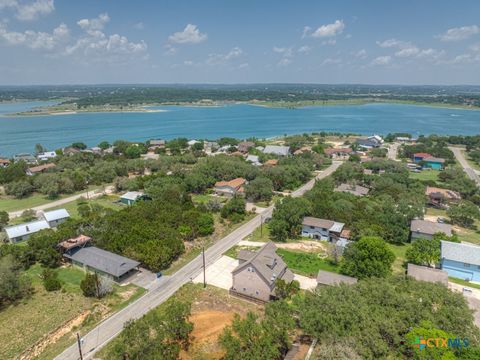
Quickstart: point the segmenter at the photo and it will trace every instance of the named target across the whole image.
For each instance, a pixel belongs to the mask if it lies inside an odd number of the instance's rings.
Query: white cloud
[[[322,45],[335,45],[336,43],[336,39],[328,39],[330,40],[326,40],[322,41]]]
[[[392,57],[390,56],[379,56],[372,60],[371,65],[375,65],[374,66],[378,65],[383,66],[388,65],[391,63]]]
[[[292,60],[288,58],[282,58],[278,63],[277,65],[282,67],[290,65],[292,62]]]
[[[308,36],[311,30],[312,30],[311,27],[307,26],[305,26],[302,33],[302,39],[303,39]]]
[[[242,49],[238,47],[233,47],[228,53],[224,54],[220,54],[214,53],[209,55],[206,61],[207,65],[219,65],[224,64],[231,60],[241,57],[243,55],[243,51]]]
[[[316,29],[311,35],[311,36],[315,38],[319,38],[332,37],[342,33],[345,27],[343,20],[336,20],[335,22],[331,24],[323,25]]]
[[[469,47],[471,51],[476,52],[480,52],[480,43],[475,43],[477,44],[474,44]]]
[[[355,53],[355,57],[361,59],[365,59],[367,56],[367,51],[364,49],[363,49],[359,50],[359,51]]]
[[[142,40],[139,42],[130,42],[127,37],[117,34],[107,35],[102,31],[107,23],[111,20],[107,13],[99,15],[96,19],[82,19],[77,22],[78,26],[86,33],[73,44],[65,47],[64,55],[76,55],[80,54],[85,56],[88,60],[108,62],[121,62],[127,60],[132,56],[145,55],[147,50],[147,44]]]
[[[312,48],[308,46],[301,46],[297,51],[300,53],[305,54],[309,54],[311,52]]]
[[[238,66],[239,69],[248,68],[249,66],[249,64],[247,63],[243,63]]]
[[[167,49],[164,54],[167,55],[172,56],[176,54],[177,53],[177,49],[171,45],[169,44],[168,44],[164,47]]]
[[[84,30],[94,36],[96,32],[104,29],[105,25],[110,21],[110,18],[107,13],[103,13],[105,14],[100,14],[97,18],[89,19],[82,19],[77,22],[78,26]]]
[[[173,35],[169,36],[169,42],[173,43],[184,44],[196,44],[205,41],[208,37],[206,33],[201,33],[197,26],[193,24],[188,24],[183,31],[179,32],[175,32]]]
[[[480,33],[480,27],[476,25],[472,25],[470,26],[466,26],[455,28],[448,29],[446,32],[437,36],[440,40],[445,41],[458,41],[466,39],[472,36]]]
[[[337,65],[342,63],[342,60],[337,58],[327,58],[320,64],[321,66],[326,65]]]
[[[422,49],[417,46],[409,41],[405,41],[394,39],[389,39],[382,42],[376,41],[377,45],[383,48],[393,48],[398,50],[393,54],[397,57],[404,58],[410,58],[414,57],[421,58],[428,58],[436,60],[437,59],[445,54],[445,50],[438,50],[430,48],[426,49]]]
[[[27,30],[23,32],[9,31],[4,24],[0,24],[0,38],[10,45],[22,45],[35,50],[48,50],[50,51],[56,49],[67,41],[70,33],[68,27],[62,23],[50,33]]]
[[[139,22],[133,25],[133,27],[134,29],[139,30],[143,30],[145,27],[143,22]]]
[[[190,60],[187,60],[183,62],[184,65],[189,66],[193,66],[194,64],[194,62]]]
[[[22,3],[17,0],[0,0],[0,10],[7,8],[11,9],[15,13],[15,17],[19,20],[24,21],[29,21],[37,19],[41,15],[47,15],[53,12],[55,9],[53,0],[36,0],[32,2],[26,3]]]
[[[288,47],[278,47],[274,46],[273,49],[274,52],[281,54],[285,57],[292,57],[293,55],[293,49],[292,47],[286,48]]]

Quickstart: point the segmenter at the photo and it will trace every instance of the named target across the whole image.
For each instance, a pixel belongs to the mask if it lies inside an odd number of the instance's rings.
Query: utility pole
[[[81,341],[79,333],[77,331],[77,341],[78,347],[80,358],[80,360],[83,360],[83,357],[81,345]]]
[[[205,260],[205,249],[206,248],[202,247],[203,263],[203,272],[204,284],[204,288],[206,288],[206,277]]]

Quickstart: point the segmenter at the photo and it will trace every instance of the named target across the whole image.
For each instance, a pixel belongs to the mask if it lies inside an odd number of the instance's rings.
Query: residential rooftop
[[[435,222],[424,220],[415,219],[411,221],[410,231],[420,233],[431,235],[438,233],[444,233],[448,236],[452,236],[452,226],[448,224],[443,224]]]
[[[469,243],[464,242],[460,243],[451,242],[441,240],[441,258],[444,259],[480,266],[480,246]]]

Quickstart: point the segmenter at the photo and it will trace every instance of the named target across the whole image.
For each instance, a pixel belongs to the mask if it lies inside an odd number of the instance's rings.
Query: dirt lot
[[[230,325],[235,313],[243,316],[249,311],[263,313],[263,306],[258,305],[230,296],[227,291],[211,287],[208,287],[192,304],[192,314],[189,320],[195,325],[191,335],[191,344],[188,351],[183,351],[180,355],[180,359],[185,360],[212,359],[220,359],[222,355],[222,351],[218,343],[218,338],[226,326]]]

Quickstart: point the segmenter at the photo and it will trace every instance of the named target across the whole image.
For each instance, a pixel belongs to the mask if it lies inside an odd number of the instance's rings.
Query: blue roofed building
[[[445,241],[441,241],[441,268],[448,273],[449,276],[469,281],[480,282],[480,246],[468,243],[458,243]]]

